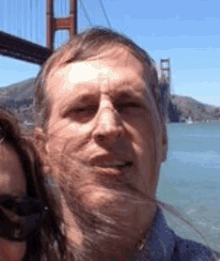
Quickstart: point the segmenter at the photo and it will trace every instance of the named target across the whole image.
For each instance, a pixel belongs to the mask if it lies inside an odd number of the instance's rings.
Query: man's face
[[[151,75],[150,69],[146,72],[140,62],[131,54],[126,50],[115,48],[111,54],[119,53],[112,58],[112,54],[104,56],[98,60],[72,63],[67,65],[50,76],[47,86],[48,93],[52,103],[51,114],[48,123],[48,140],[46,146],[46,152],[58,155],[63,154],[93,168],[93,173],[105,176],[110,179],[119,176],[125,175],[127,179],[141,191],[152,196],[154,195],[158,178],[159,165],[161,161],[162,141],[162,130],[158,112],[151,92],[149,88],[149,82]]]

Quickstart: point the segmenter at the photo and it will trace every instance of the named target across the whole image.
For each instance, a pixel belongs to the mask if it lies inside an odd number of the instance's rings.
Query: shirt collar
[[[136,261],[150,260],[151,261],[157,261],[161,260],[166,261],[170,260],[172,256],[175,244],[175,240],[174,233],[168,226],[165,219],[164,215],[161,209],[159,207],[153,220],[153,230],[150,236],[150,242],[148,245],[146,244],[147,240],[146,238],[144,247],[135,254],[134,259]]]

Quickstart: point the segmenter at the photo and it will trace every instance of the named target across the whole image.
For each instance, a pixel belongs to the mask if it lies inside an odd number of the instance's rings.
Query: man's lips
[[[99,164],[96,165],[96,166],[104,168],[117,168],[119,169],[130,166],[133,164],[130,162],[126,162],[114,161],[112,162],[106,162]]]
[[[133,164],[132,161],[123,159],[116,159],[115,156],[111,155],[104,155],[102,156],[97,156],[91,159],[90,163],[93,167],[94,166],[102,168],[115,168],[120,169],[122,168],[131,166]]]

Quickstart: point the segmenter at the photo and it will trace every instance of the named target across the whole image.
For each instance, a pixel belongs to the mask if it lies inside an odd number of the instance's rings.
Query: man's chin
[[[132,251],[140,237],[143,230],[144,229],[140,223],[142,214],[141,210],[145,207],[143,203],[146,199],[142,194],[129,183],[117,176],[113,179],[109,178],[105,175],[95,175],[94,170],[88,169],[81,174],[82,169],[78,169],[77,176],[73,172],[67,174],[63,173],[60,187],[66,201],[66,204],[69,209],[73,219],[84,236],[82,249],[86,251],[91,258],[90,260],[114,260],[113,255],[117,259],[123,259],[128,250]]]

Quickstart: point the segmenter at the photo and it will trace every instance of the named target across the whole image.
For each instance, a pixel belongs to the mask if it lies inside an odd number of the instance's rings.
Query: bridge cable
[[[65,17],[64,5],[65,5],[66,0],[62,2],[62,7],[61,7],[62,9],[61,14],[62,12],[62,17]],[[61,39],[61,46],[64,42],[64,38],[65,38],[64,34],[64,30],[62,30]]]
[[[80,0],[81,5],[85,16],[91,27],[92,25],[93,27],[93,25],[89,17],[85,7],[82,1],[83,0]]]
[[[27,39],[28,36],[28,23],[25,21],[28,21],[28,15],[27,8],[28,10],[28,6],[25,2],[24,7],[24,26],[25,24],[24,36],[25,34]]]
[[[36,28],[37,26],[36,21],[36,17],[37,13],[36,10],[37,12],[35,5],[36,7],[36,0],[34,0],[33,5],[33,29],[35,33],[35,43],[37,43],[37,32]]]
[[[3,14],[2,15],[2,19],[0,19],[1,23],[1,27],[0,28],[2,30],[4,30],[4,0],[3,1],[2,6],[2,10]]]
[[[5,23],[6,27],[4,28],[7,28],[7,19],[5,19]],[[5,7],[5,11],[7,8],[8,7]],[[6,6],[8,2],[6,2],[6,5],[4,6]],[[6,31],[8,30],[6,29],[5,29]],[[6,11],[5,12],[6,14]]]
[[[20,8],[18,1],[16,0],[16,10],[17,12],[15,13],[14,14],[14,18],[17,18],[15,19],[16,29],[16,34],[21,37],[20,34],[21,34],[20,21],[20,17],[18,13],[18,10],[19,6]]]
[[[20,36],[19,34],[20,32],[20,24],[19,21],[20,23],[19,18],[20,17],[18,13],[18,2],[19,1],[15,0],[15,10],[14,14],[15,26],[15,35]]]
[[[61,17],[65,16],[64,15],[63,6],[64,8],[64,3],[66,0],[62,1],[60,1],[61,7]]]
[[[62,18],[63,14],[63,1],[60,1],[60,7],[61,15],[60,15]],[[63,45],[62,44],[63,34],[63,30],[61,30],[60,33],[60,42],[59,46]]]
[[[12,32],[13,31],[13,27],[14,23],[10,23],[9,21],[10,27],[10,31],[8,32]],[[10,9],[11,11],[11,15],[9,16],[13,17],[13,9],[12,8],[7,8],[8,11]],[[7,20],[9,20],[8,18]]]
[[[23,14],[22,16],[23,8],[23,0],[21,0],[21,12],[19,24],[22,24],[20,25],[21,29],[21,38],[23,38],[23,31],[22,20]]]
[[[41,4],[42,2],[37,0],[38,6],[38,17],[39,19],[37,20],[41,22],[41,23],[38,22],[38,38],[39,44],[43,45],[43,41],[42,36],[45,35],[47,34],[45,33],[44,32],[44,27],[40,25],[42,25],[42,21],[43,20],[39,18],[42,16],[41,11]],[[45,21],[46,19],[46,14],[44,17]],[[42,29],[42,33],[41,31],[40,29]],[[42,9],[44,10],[43,7]]]
[[[68,12],[67,11],[67,0],[65,0],[64,5],[64,12],[65,16],[66,16]],[[63,44],[65,42],[66,42],[67,35],[67,31],[65,29],[64,34]]]
[[[17,0],[15,0],[15,5],[14,3],[15,8],[14,15],[14,19],[13,19],[15,23],[14,33],[15,35],[19,35],[18,26],[17,26],[19,22],[18,21],[18,13],[17,12],[18,8],[18,4]]]
[[[66,29],[64,32],[64,41],[62,42],[66,42],[67,41],[67,37],[69,33]],[[67,0],[65,2],[64,11],[65,9],[65,14],[66,16],[69,12],[67,10]]]
[[[11,9],[12,13],[11,14],[11,19],[13,16],[13,12],[15,14],[16,11],[15,2],[16,1],[12,2],[12,6]],[[15,19],[12,19],[12,23],[11,34],[13,34],[14,36],[15,32]]]
[[[8,7],[7,9],[7,13],[10,12],[10,17],[13,17],[14,5],[12,1],[12,5],[10,9]],[[12,33],[14,26],[14,21],[12,18],[11,23],[9,23],[9,25],[10,29],[8,29],[9,33]],[[9,3],[10,0],[7,2]]]
[[[4,5],[5,7],[4,2],[3,0],[2,8],[3,12],[2,19],[1,18],[2,25],[1,29],[3,32],[4,28],[4,23],[5,25],[4,20],[4,7],[5,9]]]
[[[102,1],[103,0],[99,0],[99,2],[105,17],[109,27],[112,29],[111,24],[108,18],[104,5]]]
[[[39,36],[38,31],[39,23],[37,23],[37,19],[38,9],[38,0],[36,0],[36,6],[35,19],[36,33],[36,42],[39,43]]]
[[[65,2],[65,14],[67,14],[67,0]]]
[[[32,25],[31,21],[32,7],[32,0],[29,0],[30,6],[30,29],[29,27],[30,31],[29,34],[30,32],[30,41],[32,38]]]
[[[60,45],[60,37],[61,31],[59,30],[57,31],[55,31],[55,33],[57,36],[57,47],[56,47],[57,49]],[[62,8],[57,8],[56,16],[59,17],[59,10]],[[59,5],[61,5],[61,1],[58,2],[57,0],[57,3],[56,5],[57,7],[59,2]]]
[[[26,5],[25,0],[23,0],[23,6],[22,11],[23,9],[22,21],[23,27],[22,25],[23,33],[23,37],[24,39],[26,34],[27,36],[26,24],[28,23],[25,23],[25,18],[26,14],[25,9],[26,11]]]
[[[9,32],[12,32],[14,23],[14,20],[12,20],[10,24],[9,22],[10,27]],[[9,9],[8,7],[7,10],[8,13],[8,10],[10,10],[10,17],[13,17],[13,8],[12,10],[13,7],[13,3],[12,6],[12,8]],[[7,4],[9,2],[8,0]],[[8,18],[7,20],[9,20]]]
[[[60,0],[60,4],[61,18],[63,15],[63,3],[65,2],[61,1]],[[63,30],[61,30],[60,33],[60,42],[59,46],[63,45],[62,44],[63,34]]]
[[[21,38],[21,29],[22,25],[20,20],[20,16],[17,11],[17,24],[16,22],[17,28],[17,33]],[[16,8],[18,12],[19,5],[17,0],[17,6],[16,4],[17,8]]]

